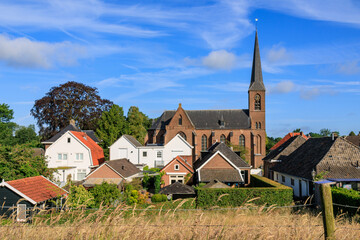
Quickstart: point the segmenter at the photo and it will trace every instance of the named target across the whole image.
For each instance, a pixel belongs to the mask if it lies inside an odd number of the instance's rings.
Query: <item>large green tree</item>
[[[102,141],[99,143],[104,150],[105,158],[108,159],[109,155],[109,151],[108,147],[109,147],[120,137],[127,132],[127,127],[128,125],[124,113],[123,108],[115,104],[107,111],[104,111],[101,116],[98,122],[98,126],[96,130],[96,134]]]
[[[11,180],[19,179],[27,177],[42,175],[50,178],[53,172],[48,168],[44,156],[36,156],[33,150],[27,146],[22,145],[10,146],[0,146],[0,179]]]
[[[128,134],[131,135],[136,138],[139,142],[143,144],[147,131],[151,124],[152,120],[145,115],[144,113],[140,112],[138,107],[132,106],[129,109],[127,116],[128,128]]]
[[[40,129],[40,135],[45,139],[54,135],[69,124],[69,119],[74,119],[79,127],[82,129],[95,130],[97,126],[98,120],[101,116],[102,112],[109,110],[112,105],[112,102],[106,99],[102,99],[99,95],[97,89],[74,81],[71,81],[52,88],[43,98],[35,101],[35,104],[31,110],[31,114],[35,118]]]
[[[14,113],[12,109],[10,109],[9,105],[8,105],[4,103],[0,105],[0,144],[5,145],[12,145],[13,143],[13,134],[17,125],[10,121],[13,119],[13,115]]]

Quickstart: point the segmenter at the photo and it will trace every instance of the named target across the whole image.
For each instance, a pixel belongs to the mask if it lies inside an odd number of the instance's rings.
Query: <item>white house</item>
[[[138,166],[142,166],[146,165],[150,167],[162,167],[169,163],[172,159],[179,155],[192,155],[192,151],[193,147],[185,140],[178,134],[171,140],[165,145],[151,145],[143,146],[133,137],[128,135],[124,135],[118,139],[115,143],[110,146],[110,160],[114,160],[124,158],[130,159],[130,162]]]
[[[98,166],[104,161],[104,154],[102,148],[93,141],[85,132],[67,131],[46,149],[45,154],[49,169],[50,168],[57,169],[57,173],[54,174],[56,179],[61,182],[66,182],[66,177],[70,174],[72,180],[83,180],[87,174],[89,174],[91,169]]]

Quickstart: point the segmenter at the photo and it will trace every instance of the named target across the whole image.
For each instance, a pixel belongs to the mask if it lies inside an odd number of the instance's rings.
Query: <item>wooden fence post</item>
[[[328,240],[335,240],[335,223],[333,209],[331,190],[330,184],[321,184],[320,187],[321,204],[322,210],[323,220],[325,239]]]

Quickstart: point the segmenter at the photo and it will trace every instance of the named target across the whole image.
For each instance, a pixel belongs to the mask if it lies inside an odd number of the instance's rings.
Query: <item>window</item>
[[[291,185],[294,186],[294,180],[295,179],[291,178]]]
[[[174,170],[179,170],[180,169],[178,164],[175,164],[174,166]]]
[[[245,139],[244,135],[240,135],[239,140],[239,146],[243,146],[244,148],[245,144]]]
[[[182,125],[182,116],[180,115],[178,120],[178,124],[181,125]]]
[[[220,126],[223,127],[225,126],[225,124],[224,120],[220,120]]]
[[[276,173],[275,175],[276,179],[275,177],[276,181],[278,181],[278,174]]]
[[[70,143],[71,142],[71,138],[67,138],[67,143]]]
[[[184,132],[179,132],[178,134],[185,140],[187,140],[186,135]]]
[[[225,135],[221,135],[220,137],[220,141],[221,143],[225,143],[226,142],[226,138]]]
[[[76,153],[76,160],[78,161],[82,161],[83,159],[83,153]]]
[[[58,153],[58,160],[67,160],[67,155],[68,157],[67,153]]]
[[[147,151],[143,151],[143,157],[147,157]]]
[[[261,129],[261,123],[259,121],[258,126],[258,128]]]
[[[285,176],[282,176],[282,182],[286,183],[285,182]]]
[[[258,129],[258,123],[256,121],[256,129]]]
[[[203,135],[201,139],[201,149],[202,151],[206,151],[207,149],[207,136],[205,135]]]
[[[77,178],[78,182],[79,180],[83,180],[85,178],[86,174],[86,169],[78,169],[77,172]]]
[[[254,101],[255,105],[255,110],[261,110],[261,98],[259,94],[256,94],[254,100],[255,98],[255,103]]]
[[[157,158],[162,158],[162,151],[157,151]]]
[[[26,206],[27,208],[26,204],[17,204],[17,221],[21,221],[22,222],[26,221]]]
[[[184,183],[184,176],[180,175],[174,175],[170,176],[170,183],[172,184],[176,182]]]

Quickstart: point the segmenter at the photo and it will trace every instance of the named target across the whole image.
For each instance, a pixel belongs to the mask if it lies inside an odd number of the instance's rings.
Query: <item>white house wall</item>
[[[302,197],[311,195],[309,193],[309,180],[301,178],[294,176],[281,173],[275,171],[273,172],[274,180],[274,181],[290,187],[293,188],[294,195],[297,197],[300,197],[300,191],[299,184],[301,180],[302,192]],[[291,179],[294,179],[294,185],[291,184]],[[286,177],[285,178],[285,182],[282,181],[282,176]]]
[[[110,147],[110,160],[119,159],[119,155],[116,155],[119,149],[127,149],[128,153],[128,159],[134,164],[144,164],[150,167],[159,167],[159,165],[164,166],[170,162],[174,158],[179,155],[192,155],[192,147],[183,140],[178,136],[176,136],[169,142],[164,146],[153,145],[143,146],[136,148],[125,138],[123,136]],[[160,158],[158,152],[161,152],[161,156]],[[146,152],[146,154],[143,153]]]
[[[133,164],[138,164],[138,151],[136,147],[129,142],[126,138],[122,137],[120,137],[115,143],[110,146],[110,154],[109,159],[111,160],[115,160],[123,158],[126,158],[130,160]],[[127,152],[126,156],[123,154],[124,152],[125,149]]]
[[[56,180],[61,182],[66,181],[67,175],[71,174],[73,180],[79,180],[77,174],[79,170],[86,174],[90,173],[90,166],[92,166],[91,153],[89,149],[76,138],[68,132],[67,132],[56,141],[50,146],[49,146],[45,152],[46,159],[48,163],[48,168],[70,167],[74,168],[63,170],[58,170],[58,174],[53,174]],[[58,160],[58,153],[67,154],[67,160]],[[83,160],[76,160],[76,153],[83,153]],[[70,143],[68,143],[68,138],[70,138]]]

